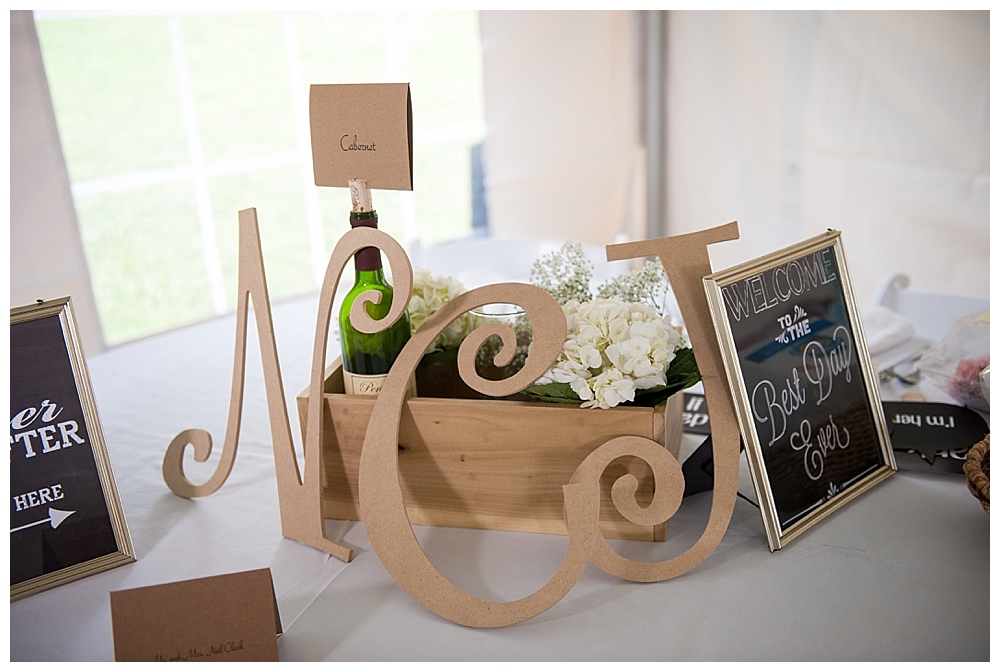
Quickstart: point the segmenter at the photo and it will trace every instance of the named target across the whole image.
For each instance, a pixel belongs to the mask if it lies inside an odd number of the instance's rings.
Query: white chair
[[[885,278],[873,302],[874,305],[888,308],[910,320],[916,329],[916,334],[935,342],[941,340],[958,319],[964,316],[989,309],[989,299],[962,295],[917,291],[909,289],[910,281],[909,277],[902,273],[893,273]]]

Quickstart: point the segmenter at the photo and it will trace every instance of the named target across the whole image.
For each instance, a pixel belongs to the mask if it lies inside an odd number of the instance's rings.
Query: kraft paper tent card
[[[255,570],[112,592],[110,596],[115,657],[119,661],[278,661],[276,636],[282,632],[270,570],[266,568]]]
[[[311,85],[310,90],[310,123],[315,182],[316,186],[347,187],[350,179],[363,179],[371,189],[412,190],[412,116],[409,83],[396,84],[345,84]]]

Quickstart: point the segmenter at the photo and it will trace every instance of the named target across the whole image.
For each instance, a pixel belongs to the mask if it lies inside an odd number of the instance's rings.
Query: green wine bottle
[[[378,395],[391,366],[410,337],[410,323],[407,311],[389,328],[374,334],[367,334],[359,331],[350,322],[351,306],[358,295],[367,290],[376,290],[382,294],[381,303],[367,303],[367,314],[374,319],[381,319],[388,314],[393,295],[393,289],[384,276],[380,251],[375,247],[360,249],[355,255],[355,282],[340,308],[339,321],[345,389],[346,394]],[[377,228],[378,216],[374,210],[351,212],[350,221],[351,227],[364,226]]]

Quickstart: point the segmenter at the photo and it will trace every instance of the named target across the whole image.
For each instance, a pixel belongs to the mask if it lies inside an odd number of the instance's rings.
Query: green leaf
[[[693,385],[701,380],[699,369],[692,348],[682,348],[676,352],[675,358],[671,363],[668,369],[668,385],[676,383],[683,384],[685,388]]]
[[[549,384],[530,386],[522,391],[525,393],[547,402],[574,404],[578,405],[582,402],[569,383],[549,383]]]
[[[633,404],[639,406],[655,406],[664,401],[674,394],[690,387],[702,380],[691,347],[678,350],[667,371],[667,385],[640,391],[638,390]]]

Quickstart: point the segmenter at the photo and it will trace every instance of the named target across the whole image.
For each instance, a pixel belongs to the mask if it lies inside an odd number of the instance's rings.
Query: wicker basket
[[[964,468],[969,489],[980,501],[985,511],[989,514],[990,508],[989,452],[990,438],[988,433],[983,440],[976,444],[968,451]]]

